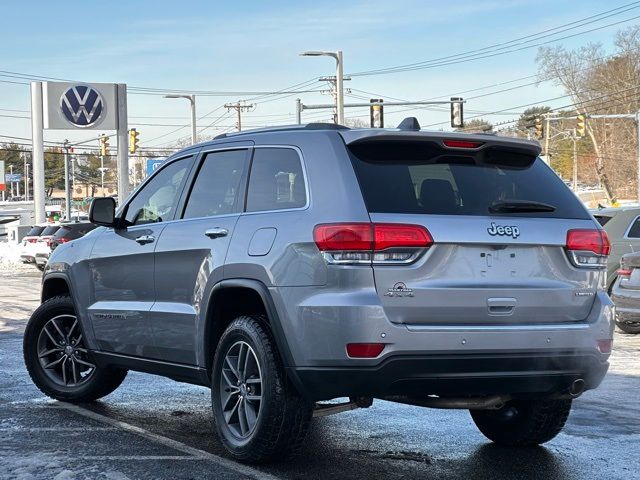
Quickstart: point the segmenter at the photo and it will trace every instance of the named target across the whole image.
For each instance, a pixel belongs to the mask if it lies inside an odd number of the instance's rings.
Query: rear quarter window
[[[502,153],[498,164],[476,164],[473,156],[432,154],[428,149],[418,147],[414,150],[407,146],[397,150],[352,146],[350,150],[351,158],[368,211],[378,213],[396,213],[481,216],[498,215],[556,218],[589,219],[589,214],[580,202],[556,174],[538,158],[528,165],[518,157],[510,164],[507,151]],[[496,202],[523,201],[548,204],[556,208],[551,212],[526,212],[490,213],[489,207]]]

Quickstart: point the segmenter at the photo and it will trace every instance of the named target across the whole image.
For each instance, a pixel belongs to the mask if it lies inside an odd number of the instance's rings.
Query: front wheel
[[[58,296],[45,301],[32,315],[26,326],[23,342],[23,352],[25,364],[32,381],[43,393],[57,400],[73,402],[83,402],[94,401],[114,391],[122,382],[127,374],[126,370],[97,366],[86,346],[81,325],[76,315],[73,303],[69,296]]]
[[[255,463],[271,460],[297,452],[301,447],[309,427],[312,411],[312,404],[301,397],[288,381],[265,318],[258,316],[242,316],[234,320],[222,335],[213,360],[212,383],[212,406],[217,433],[229,453],[239,461]]]
[[[480,431],[488,438],[496,443],[507,446],[532,446],[544,443],[552,439],[561,431],[565,424],[571,409],[572,400],[560,400],[544,399],[514,400],[510,401],[498,410],[470,410],[471,416]]]

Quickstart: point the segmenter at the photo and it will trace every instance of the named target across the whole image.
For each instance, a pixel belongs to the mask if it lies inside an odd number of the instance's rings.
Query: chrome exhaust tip
[[[584,392],[585,388],[585,381],[582,379],[578,379],[573,382],[569,388],[568,392],[569,394],[572,398],[576,398],[582,394]]]

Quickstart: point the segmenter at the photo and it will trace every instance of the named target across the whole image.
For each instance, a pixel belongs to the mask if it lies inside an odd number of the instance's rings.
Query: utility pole
[[[301,124],[302,122],[301,116],[302,112],[302,105],[301,100],[302,99],[298,98],[296,100],[296,122],[297,124]]]
[[[545,146],[544,150],[546,159],[548,164],[550,165],[549,149],[549,139],[551,135],[550,126],[550,122],[549,115],[545,115],[545,127],[544,131],[545,135]]]
[[[572,184],[574,193],[577,192],[578,181],[577,176],[578,176],[577,155],[577,136],[574,128],[571,138],[573,143],[573,175]]]
[[[63,144],[64,152],[64,162],[65,184],[65,196],[66,214],[66,218],[69,222],[71,219],[71,200],[70,183],[69,160],[69,142],[65,139]]]
[[[243,104],[239,101],[234,104],[225,104],[224,107],[229,111],[235,108],[237,116],[237,120],[236,123],[237,131],[242,131],[241,117],[241,113],[244,109],[244,111],[250,111],[255,108],[255,104]]]
[[[636,127],[637,139],[637,160],[638,164],[637,179],[637,194],[638,202],[640,202],[640,111],[635,114]]]
[[[14,184],[13,180],[9,182],[10,184],[10,191],[11,197],[13,200],[14,196]],[[11,178],[13,178],[13,165],[11,165],[9,166]]]
[[[25,198],[28,202],[29,198],[29,190],[30,185],[29,178],[29,164],[26,160],[26,154],[25,156]]]

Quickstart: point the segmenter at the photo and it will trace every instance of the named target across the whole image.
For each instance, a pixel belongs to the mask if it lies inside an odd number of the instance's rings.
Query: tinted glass
[[[640,218],[637,218],[633,223],[629,231],[627,236],[630,238],[640,238]]]
[[[60,238],[64,238],[69,240],[79,238],[95,228],[97,227],[93,224],[87,223],[78,223],[80,224],[64,225],[58,230],[54,236],[54,240]]]
[[[137,194],[127,207],[125,218],[126,222],[130,225],[144,224],[165,221],[173,219],[176,206],[186,174],[191,164],[191,157],[175,161],[163,168],[156,174],[151,179]]]
[[[258,148],[254,151],[247,196],[247,211],[265,211],[303,207],[306,203],[306,191],[303,172],[299,155],[295,150],[286,148]]]
[[[37,236],[41,234],[45,227],[41,226],[33,226],[27,234],[27,236]]]
[[[383,149],[368,149],[365,156],[356,149],[351,149],[351,157],[366,204],[370,212],[457,215],[490,215],[489,208],[494,203],[516,201],[543,203],[556,207],[554,212],[492,213],[499,215],[586,219],[590,217],[579,201],[554,172],[539,159],[529,165],[517,158],[513,167],[509,165],[508,152],[504,153],[496,164],[476,164],[474,157],[454,156],[441,156],[436,159],[411,154],[405,151],[393,152]]]
[[[601,226],[603,226],[613,218],[614,217],[609,216],[599,215],[594,215],[594,218],[598,221]]]
[[[40,236],[46,236],[55,234],[60,228],[60,226],[48,226],[41,232]]]
[[[233,150],[207,154],[198,173],[188,200],[183,218],[194,218],[228,214],[238,212],[239,192],[241,182],[246,166],[247,150]]]

